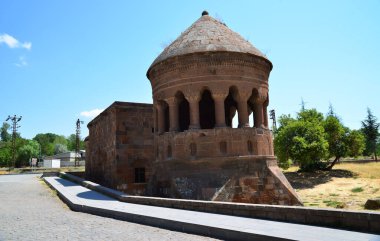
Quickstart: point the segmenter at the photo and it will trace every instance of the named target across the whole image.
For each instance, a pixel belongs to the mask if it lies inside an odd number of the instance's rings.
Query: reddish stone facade
[[[147,104],[120,102],[115,102],[88,124],[89,132],[89,136],[86,141],[86,178],[97,183],[123,191],[130,194],[145,194],[147,180],[150,180],[151,167],[151,163],[154,159],[153,146],[153,127],[152,104]]]
[[[146,176],[149,180],[145,194],[165,197],[210,200],[291,205],[301,205],[302,203],[278,167],[273,151],[273,138],[268,126],[267,107],[269,103],[268,79],[273,65],[262,53],[239,35],[205,13],[160,54],[147,71],[147,76],[152,86],[153,102],[148,119],[148,110],[142,117],[150,120],[154,133],[145,133],[135,145],[135,149],[129,150],[129,145],[119,145],[125,140],[131,141],[142,127],[138,127],[134,132],[123,132],[120,123],[131,117],[128,113],[99,117],[89,124],[90,132],[88,144],[90,150],[88,176],[94,180],[99,177],[109,185],[130,193],[139,193],[133,190],[138,186],[131,185],[132,163],[139,164],[149,170]],[[150,154],[141,158],[135,158],[136,162],[131,162],[129,157],[141,147]],[[236,114],[238,118],[238,128],[233,128],[233,119]],[[124,164],[116,165],[112,164],[115,159]],[[252,116],[253,126],[249,125],[249,116]],[[105,113],[116,111],[112,106]],[[142,147],[145,140],[150,144]],[[121,156],[120,152],[129,153]],[[134,127],[132,122],[128,129]],[[112,172],[120,175],[112,176]],[[107,127],[112,129],[107,133]],[[128,188],[119,188],[124,185]]]

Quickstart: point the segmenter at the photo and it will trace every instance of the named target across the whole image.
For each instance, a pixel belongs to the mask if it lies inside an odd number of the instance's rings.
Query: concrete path
[[[205,235],[224,239],[245,240],[305,240],[309,241],[324,240],[360,241],[369,240],[371,241],[380,240],[380,236],[370,234],[318,227],[262,220],[224,215],[183,210],[127,203],[121,202],[64,179],[57,177],[45,177],[45,179],[53,188],[57,190],[65,201],[75,210],[131,221],[176,230]]]
[[[122,241],[129,240],[134,241],[147,240],[174,241],[178,240],[185,241],[203,241],[210,240],[210,238],[196,235],[179,232],[118,220],[111,218],[106,218],[85,213],[71,211],[43,181],[39,177],[42,175],[26,175],[0,175],[0,241],[95,241]]]

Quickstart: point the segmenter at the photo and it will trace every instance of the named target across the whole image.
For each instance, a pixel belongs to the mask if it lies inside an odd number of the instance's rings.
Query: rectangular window
[[[145,180],[145,168],[135,168],[135,183],[143,183],[147,182]]]

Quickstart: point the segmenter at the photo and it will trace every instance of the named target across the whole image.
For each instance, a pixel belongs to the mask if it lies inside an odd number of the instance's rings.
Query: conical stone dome
[[[246,53],[261,57],[269,61],[266,56],[240,35],[230,29],[224,24],[206,14],[202,16],[195,22],[173,42],[167,47],[164,50],[155,60],[152,64],[151,67],[162,61],[173,57],[192,53],[205,52],[215,52],[222,51],[231,52]]]

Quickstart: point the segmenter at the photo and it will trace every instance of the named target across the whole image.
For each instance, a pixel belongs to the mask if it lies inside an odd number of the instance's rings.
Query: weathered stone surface
[[[226,25],[207,15],[203,15],[175,41],[162,52],[148,69],[147,74],[152,86],[153,106],[144,108],[143,112],[136,110],[143,107],[125,103],[109,107],[106,111],[89,124],[90,134],[88,142],[89,163],[86,167],[86,174],[90,179],[126,192],[176,198],[291,205],[301,205],[299,198],[278,167],[273,150],[273,138],[268,126],[267,108],[269,104],[268,80],[273,65],[264,55],[238,34],[229,29]],[[146,167],[148,184],[145,190],[133,182],[133,169],[139,167]],[[232,128],[232,121],[236,114],[239,123],[238,128]],[[250,127],[249,120],[251,113],[254,125]]]
[[[151,171],[151,163],[154,159],[153,146],[153,127],[152,104],[145,104],[121,102],[115,102],[88,124],[89,132],[89,137],[86,143],[86,178],[97,183],[120,190],[129,194],[136,194],[140,195],[145,194],[146,182],[138,183],[135,182],[135,168],[145,168],[145,177],[148,181]]]
[[[379,209],[380,209],[380,199],[368,199],[365,204],[365,208],[368,209],[374,210]]]

